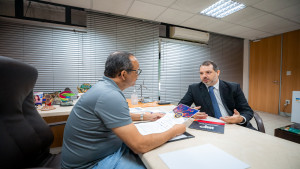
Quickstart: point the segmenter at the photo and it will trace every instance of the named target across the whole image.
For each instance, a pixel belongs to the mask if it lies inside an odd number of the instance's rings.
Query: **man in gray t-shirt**
[[[164,133],[154,134],[144,136],[140,134],[132,122],[129,111],[128,105],[122,91],[127,88],[134,85],[140,72],[138,61],[132,54],[125,52],[115,52],[110,55],[106,61],[105,68],[104,77],[81,97],[72,110],[65,127],[62,151],[62,168],[139,168],[146,168],[136,154],[148,152],[152,149],[157,147],[173,137],[182,133],[186,130],[184,125],[176,125],[172,128]]]

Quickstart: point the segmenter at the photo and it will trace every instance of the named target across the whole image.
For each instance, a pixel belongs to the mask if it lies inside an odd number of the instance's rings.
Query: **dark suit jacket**
[[[228,114],[231,116],[233,115],[235,109],[243,116],[246,118],[246,122],[241,126],[247,126],[245,127],[253,128],[250,122],[248,122],[252,119],[253,115],[253,111],[248,104],[243,92],[242,91],[239,84],[231,82],[224,82],[226,81],[219,80],[219,87],[221,99],[224,106]],[[198,83],[190,85],[187,92],[184,97],[183,97],[179,103],[181,103],[190,106],[191,106],[194,102],[196,106],[201,106],[200,111],[201,112],[206,112],[209,116],[214,117],[214,112],[212,104],[208,90],[205,84],[201,82],[202,83]]]

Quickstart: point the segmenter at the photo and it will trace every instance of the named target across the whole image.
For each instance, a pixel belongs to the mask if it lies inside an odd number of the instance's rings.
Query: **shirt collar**
[[[116,83],[110,78],[105,76],[103,76],[103,80],[109,82],[110,83],[119,90],[120,90],[120,89]]]
[[[219,90],[219,78],[217,82],[213,87],[216,89]],[[209,91],[208,87],[210,87],[206,85],[206,86]]]

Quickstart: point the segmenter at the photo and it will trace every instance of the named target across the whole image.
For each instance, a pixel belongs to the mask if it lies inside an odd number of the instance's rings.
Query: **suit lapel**
[[[226,110],[229,115],[232,115],[231,111],[228,109],[226,102],[226,93],[228,90],[226,87],[226,86],[223,81],[219,79],[219,89],[222,102]]]
[[[202,92],[200,92],[202,96],[203,102],[205,103],[204,106],[205,104],[206,106],[207,104],[209,112],[208,112],[206,112],[209,116],[209,113],[210,112],[212,117],[214,117],[214,112],[211,99],[209,94],[208,91],[208,90],[204,83],[201,82],[200,87],[200,91]]]

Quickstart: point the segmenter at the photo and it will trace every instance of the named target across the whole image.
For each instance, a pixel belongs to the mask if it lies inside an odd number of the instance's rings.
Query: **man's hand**
[[[155,121],[159,119],[165,115],[164,113],[154,113],[146,112],[144,115],[144,121]]]
[[[221,117],[220,119],[227,123],[232,124],[240,123],[243,122],[244,119],[236,109],[234,109],[234,113],[233,116],[231,116]]]
[[[186,126],[183,124],[175,124],[171,129],[175,131],[176,131],[176,136],[183,134],[186,130]]]
[[[193,116],[195,119],[205,119],[209,116],[204,112],[199,112],[197,113]],[[194,107],[194,109],[200,110],[201,106],[197,106],[199,107]]]

